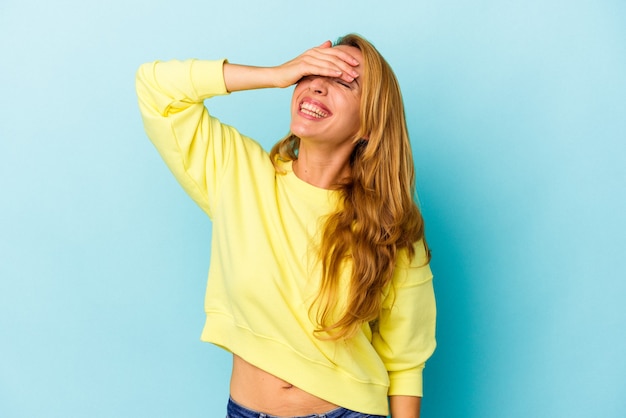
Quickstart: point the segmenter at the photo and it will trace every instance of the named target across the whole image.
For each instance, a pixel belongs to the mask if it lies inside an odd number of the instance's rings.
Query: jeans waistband
[[[230,397],[227,408],[227,418],[287,418],[267,414],[249,409],[239,404]],[[340,407],[324,413],[293,417],[288,418],[368,418],[366,417],[375,418],[386,418],[383,416],[365,414],[343,408]]]

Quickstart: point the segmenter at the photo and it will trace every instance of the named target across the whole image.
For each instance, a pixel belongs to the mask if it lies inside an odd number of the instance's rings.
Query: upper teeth
[[[317,106],[316,106],[311,103],[306,102],[301,104],[301,111],[304,113],[318,118],[322,118],[328,116],[328,113],[323,110]]]

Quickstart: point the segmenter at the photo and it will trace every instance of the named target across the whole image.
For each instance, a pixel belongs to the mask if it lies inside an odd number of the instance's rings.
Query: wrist
[[[224,76],[224,80],[226,87],[229,92],[266,88],[278,87],[275,74],[272,67],[261,67],[227,63],[226,61],[223,68]]]

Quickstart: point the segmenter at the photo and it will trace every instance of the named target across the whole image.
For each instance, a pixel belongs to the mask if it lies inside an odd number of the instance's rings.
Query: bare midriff
[[[338,406],[315,396],[247,362],[235,354],[233,360],[233,368],[230,387],[230,395],[234,401],[247,408],[275,416],[295,416],[325,413],[339,407]]]

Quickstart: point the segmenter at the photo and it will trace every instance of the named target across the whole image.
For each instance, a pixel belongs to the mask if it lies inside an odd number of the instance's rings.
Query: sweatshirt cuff
[[[423,397],[423,376],[422,378],[423,367],[417,368],[409,371],[395,372],[389,372],[390,386],[389,385],[388,395],[391,396],[398,395]]]
[[[194,60],[191,66],[190,71],[191,81],[199,97],[206,98],[213,96],[230,94],[229,93],[226,88],[223,72],[223,64],[228,61],[225,59],[218,60]]]

